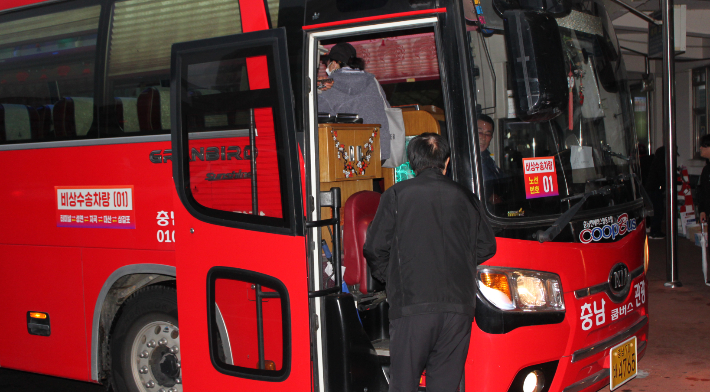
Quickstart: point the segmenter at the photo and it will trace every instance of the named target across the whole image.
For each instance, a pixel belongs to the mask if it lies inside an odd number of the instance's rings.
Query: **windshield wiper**
[[[630,158],[622,154],[618,153],[612,151],[610,146],[607,144],[602,144],[602,151],[612,156],[622,159],[626,161],[630,161]]]
[[[632,172],[633,173],[620,173],[616,178],[622,182],[628,180],[632,179],[634,180],[643,201],[644,207],[643,211],[644,217],[652,216],[654,215],[652,202],[650,197],[643,185],[641,180],[637,174]],[[613,177],[607,177],[608,180],[613,180]]]
[[[590,196],[599,195],[607,195],[614,189],[621,185],[607,185],[607,186],[582,194],[576,195],[561,199],[562,202],[580,199],[582,200],[580,201],[562,215],[546,230],[539,230],[533,234],[533,238],[536,238],[541,243],[547,242],[553,240],[573,218]]]

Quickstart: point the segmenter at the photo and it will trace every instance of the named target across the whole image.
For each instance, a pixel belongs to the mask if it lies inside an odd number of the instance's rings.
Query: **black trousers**
[[[426,383],[428,392],[455,392],[459,384],[463,374],[465,362],[469,347],[472,324],[472,317],[467,315],[455,313],[434,313],[402,317],[390,321],[390,381],[389,392],[412,392],[417,391],[420,375],[426,368]]]
[[[664,193],[659,190],[649,190],[648,193],[650,198],[653,205],[654,212],[654,216],[650,217],[651,221],[650,228],[650,235],[655,236],[662,236],[662,220],[664,219],[665,211],[665,197]]]

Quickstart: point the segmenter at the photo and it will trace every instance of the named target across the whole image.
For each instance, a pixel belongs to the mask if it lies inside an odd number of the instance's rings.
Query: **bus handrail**
[[[333,218],[329,219],[321,220],[306,222],[306,228],[322,227],[336,224],[336,220]]]
[[[330,294],[339,293],[343,289],[339,286],[335,286],[337,287],[331,287],[331,288],[314,291],[310,291],[308,295],[309,298],[313,298],[325,296]]]
[[[333,263],[335,278],[335,287],[313,291],[309,291],[309,298],[314,298],[324,296],[330,294],[342,292],[342,266],[341,253],[342,247],[340,237],[340,233],[341,219],[340,215],[341,199],[341,191],[339,187],[333,187],[328,191],[319,193],[319,203],[320,207],[330,207],[332,211],[332,218],[328,219],[306,222],[306,228],[320,227],[332,225],[333,229],[331,237],[333,246]]]

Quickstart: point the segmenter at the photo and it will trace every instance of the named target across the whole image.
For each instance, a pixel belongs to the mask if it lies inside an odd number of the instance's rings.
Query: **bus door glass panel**
[[[268,30],[173,45],[172,81],[173,169],[179,197],[187,211],[182,222],[188,222],[182,231],[189,234],[175,245],[181,291],[178,295],[183,348],[201,354],[185,356],[182,363],[203,379],[211,380],[202,388],[251,385],[260,390],[253,382],[268,381],[271,389],[289,388],[309,377],[308,364],[309,346],[307,301],[292,303],[288,295],[307,297],[305,254],[302,217],[298,165],[284,30]],[[252,380],[247,383],[223,375]]]
[[[267,55],[249,56],[232,51],[224,53],[221,58],[187,65],[187,94],[183,112],[185,121],[184,125],[190,134],[189,143],[189,160],[190,192],[196,203],[213,210],[281,219],[284,215],[281,194],[281,184],[279,172],[276,135],[274,125],[274,111],[266,94],[270,94],[268,74],[263,78],[248,79],[247,64],[254,69],[267,69]],[[247,94],[251,99],[236,98]]]
[[[0,144],[36,142],[96,137],[96,124],[94,120],[94,96],[95,60],[100,6],[92,6],[4,22],[0,42]]]
[[[210,351],[217,366],[224,371],[248,373],[254,375],[276,375],[284,372],[284,359],[290,360],[287,349],[288,328],[284,328],[284,314],[288,314],[288,293],[282,282],[267,275],[258,274],[250,271],[220,267],[215,267],[210,271],[208,291],[210,296],[209,318],[211,339]]]

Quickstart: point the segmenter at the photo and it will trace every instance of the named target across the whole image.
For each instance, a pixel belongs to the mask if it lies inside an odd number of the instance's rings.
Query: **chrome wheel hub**
[[[152,322],[143,327],[136,336],[131,349],[131,369],[135,383],[142,392],[182,392],[179,334],[178,327],[168,322]]]

